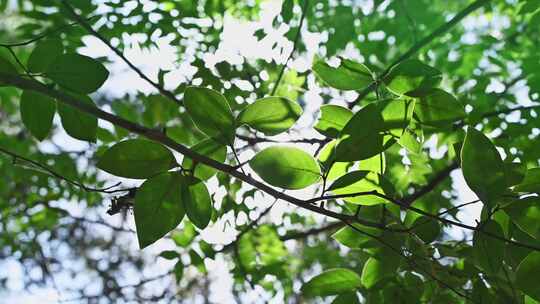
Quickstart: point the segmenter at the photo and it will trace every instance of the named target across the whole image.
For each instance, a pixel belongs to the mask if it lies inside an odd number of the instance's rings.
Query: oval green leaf
[[[304,151],[293,147],[283,147],[274,146],[265,149],[255,155],[249,162],[250,167],[266,182],[274,186],[286,189],[301,189],[316,183],[320,178],[320,170],[319,166],[313,157]]]
[[[282,97],[266,97],[255,101],[255,102],[246,106],[239,115],[238,118],[239,124],[246,124],[252,128],[269,136],[276,135],[285,131],[291,128],[303,112],[299,104]]]
[[[32,91],[24,90],[21,96],[20,111],[22,121],[31,134],[40,141],[46,138],[51,129],[56,108],[55,100],[48,96]]]
[[[318,120],[316,125],[314,126],[315,130],[325,136],[332,138],[337,138],[342,130],[354,114],[348,109],[340,106],[334,105],[323,105],[320,109],[320,116]]]
[[[343,129],[340,135],[339,141],[336,147],[336,160],[341,162],[360,160],[370,158],[384,150],[383,140],[384,136],[380,132],[384,130],[384,121],[379,108],[373,103],[366,106],[356,113],[348,122]]]
[[[418,60],[414,59],[410,59],[402,62],[393,67],[389,72],[387,77],[384,80],[387,85],[388,89],[397,95],[405,95],[437,86],[440,82],[442,78],[441,72],[434,68],[425,64]]]
[[[360,90],[370,85],[374,80],[372,73],[365,65],[346,59],[342,59],[339,67],[335,68],[330,66],[324,61],[319,59],[314,62],[313,70],[317,76],[323,80],[323,82],[332,87],[341,90]]]
[[[468,185],[478,196],[484,203],[489,205],[503,193],[506,187],[505,172],[504,164],[496,148],[486,136],[482,132],[478,131],[472,127],[469,126],[461,152],[461,166],[465,180]]]
[[[94,116],[79,110],[78,109],[66,104],[58,102],[57,105],[62,125],[67,134],[74,138],[81,140],[92,142],[96,142],[98,123],[98,119]],[[90,97],[82,95],[73,95],[77,97],[80,102],[95,106],[95,105]]]
[[[337,268],[328,270],[314,277],[304,284],[301,289],[303,294],[307,297],[325,296],[338,294],[350,291],[353,291],[360,286],[361,282],[360,276],[358,274],[351,270],[343,268]]]
[[[365,262],[362,270],[361,279],[361,283],[365,288],[369,289],[373,287],[380,281],[387,276],[391,276],[395,275],[393,267],[385,266],[385,262],[375,258],[371,257]]]
[[[59,85],[74,92],[82,94],[89,94],[99,89],[108,77],[110,72],[98,61],[92,58],[78,54],[72,53],[70,54],[64,54],[56,57],[48,67],[45,74]]]
[[[142,139],[131,139],[116,144],[107,150],[98,160],[97,167],[111,174],[122,177],[137,179],[144,179],[166,171],[173,167],[176,163],[174,156],[168,148],[158,143]]]
[[[135,198],[134,213],[137,235],[140,248],[144,248],[153,243],[178,226],[182,220],[185,214],[184,208],[181,199],[181,189],[184,179],[180,174],[171,172],[166,172],[145,181],[137,191]]]
[[[436,126],[434,127],[445,125],[464,118],[466,114],[463,104],[462,104],[452,95],[443,90],[435,88],[430,90],[424,94],[417,100],[414,112],[419,122],[426,125]]]
[[[45,72],[56,57],[62,54],[64,49],[62,43],[61,39],[48,39],[42,41],[38,43],[30,55],[28,60],[27,67],[30,72],[37,73],[41,73]]]
[[[352,171],[341,177],[334,182],[331,187],[334,194],[338,195],[353,194],[361,192],[377,191],[378,193],[383,194],[392,193],[391,184],[382,176],[374,172],[369,172],[365,175],[365,171]],[[359,196],[354,196],[343,198],[344,201],[351,203],[363,205],[374,205],[387,202],[384,199],[374,195],[361,195]]]
[[[184,106],[198,129],[207,135],[221,141],[225,144],[231,144],[234,139],[235,133],[235,121],[229,104],[225,97],[220,93],[211,89],[199,87],[189,87],[185,90],[184,97]]]
[[[206,186],[202,181],[196,178],[189,177],[185,177],[185,181],[182,190],[182,199],[186,213],[191,222],[200,229],[204,229],[208,224],[212,216],[212,204],[210,196]]]

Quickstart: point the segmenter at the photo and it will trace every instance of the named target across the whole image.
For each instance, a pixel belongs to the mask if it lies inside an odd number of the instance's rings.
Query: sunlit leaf
[[[437,86],[441,80],[442,76],[440,71],[415,59],[410,59],[402,62],[393,67],[389,72],[388,76],[384,80],[387,85],[389,90],[398,95],[405,95]]]
[[[239,124],[246,124],[252,128],[261,132],[267,135],[276,135],[290,129],[300,116],[302,112],[302,108],[296,103],[281,97],[267,97],[258,100],[251,104],[247,105],[239,115],[237,119],[238,119]]]
[[[235,135],[235,121],[229,103],[223,95],[216,91],[211,89],[199,87],[188,87],[184,93],[184,106],[197,127],[203,132],[210,137],[214,137],[226,144],[231,144]]]
[[[461,165],[464,177],[468,185],[478,196],[485,204],[492,204],[494,200],[498,198],[505,190],[506,183],[504,171],[504,165],[498,152],[495,147],[487,137],[482,133],[469,126],[461,152]]]
[[[314,127],[318,132],[325,136],[333,138],[337,138],[342,130],[354,114],[348,109],[340,106],[332,105],[325,105],[320,107],[320,116],[317,123]]]
[[[156,176],[144,182],[137,192],[135,199],[135,204],[134,211],[137,234],[140,248],[144,248],[152,244],[179,225],[185,214],[184,207],[181,198],[181,189],[184,179],[177,173],[167,172]]]
[[[336,68],[332,67],[322,60],[317,60],[313,66],[313,71],[328,85],[337,89],[344,90],[360,90],[370,85],[374,80],[371,72],[365,65],[346,59],[342,59],[340,65]]]
[[[312,185],[320,179],[320,169],[316,161],[312,156],[300,149],[291,147],[284,147],[274,146],[266,149],[258,153],[251,159],[249,163],[252,169],[266,182],[274,186],[287,189],[300,189]]]
[[[193,224],[203,230],[208,224],[212,215],[212,204],[211,199],[205,184],[202,181],[195,178],[186,177],[182,187],[182,199],[186,214]]]
[[[323,296],[332,295],[354,290],[360,286],[360,277],[358,274],[351,270],[343,268],[337,268],[328,270],[314,277],[302,286],[302,293],[307,297]]]
[[[170,150],[158,143],[141,139],[130,139],[116,144],[107,150],[98,160],[97,167],[111,174],[122,177],[138,179],[145,179],[166,171],[176,164],[175,159]]]

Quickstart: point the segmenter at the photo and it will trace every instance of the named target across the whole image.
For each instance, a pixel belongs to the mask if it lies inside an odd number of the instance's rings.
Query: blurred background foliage
[[[101,189],[114,183],[97,173],[96,160],[108,145],[129,136],[125,129],[100,126],[96,143],[78,143],[76,151],[66,145],[57,121],[50,137],[39,143],[24,128],[19,113],[20,91],[0,86],[0,147],[19,155],[0,155],[0,269],[0,290],[7,295],[52,290],[53,298],[85,303],[164,302],[220,302],[220,281],[207,270],[208,260],[222,261],[234,282],[226,292],[239,302],[301,303],[300,286],[320,270],[341,267],[359,270],[369,257],[364,251],[345,248],[330,236],[339,226],[291,207],[282,212],[280,222],[264,216],[253,228],[242,217],[255,218],[266,210],[256,202],[265,198],[224,173],[216,175],[214,220],[229,218],[221,229],[251,229],[240,237],[237,246],[212,245],[202,239],[200,231],[187,221],[163,241],[167,250],[152,252],[138,251],[129,208],[111,216],[106,213],[115,194],[91,191],[55,177],[26,160],[31,159],[78,183]],[[312,61],[315,56],[331,59],[341,55],[362,62],[378,75],[399,56],[471,3],[467,0],[442,1],[422,0],[310,0],[285,0],[269,26],[256,28],[252,37],[267,44],[277,55],[271,58],[241,57],[233,62],[219,57],[212,66],[206,59],[221,47],[226,17],[244,21],[258,21],[269,0],[233,1],[70,0],[93,27],[120,50],[160,51],[159,39],[165,39],[177,54],[172,67],[150,76],[167,86],[167,75],[178,70],[184,77],[172,90],[179,95],[190,84],[209,86],[222,92],[238,111],[246,103],[271,93],[299,30],[301,34],[275,95],[287,97],[303,105],[307,122],[298,126],[285,141],[294,138],[311,127],[320,104],[351,103],[357,108],[376,98],[373,92],[354,105],[358,93],[332,90],[317,83],[311,68],[296,61]],[[540,122],[533,108],[510,112],[510,108],[535,106],[540,88],[540,61],[537,53],[540,14],[536,1],[505,0],[489,2],[413,56],[443,72],[442,87],[456,96],[468,113],[461,126],[480,126],[511,161],[518,159],[528,166],[538,166],[540,151],[537,146]],[[424,263],[446,283],[466,290],[475,303],[534,303],[532,299],[516,299],[511,281],[502,276],[484,277],[472,261],[470,233],[459,240],[446,229],[428,246],[421,246],[409,240],[407,245],[428,258]],[[124,118],[151,128],[162,129],[176,141],[191,146],[204,139],[185,112],[163,96],[133,87],[110,87],[92,95],[98,105]],[[0,43],[24,42],[43,34],[61,39],[66,50],[75,50],[86,46],[88,33],[78,25],[69,25],[69,14],[57,1],[35,0],[0,0]],[[404,198],[443,172],[456,156],[453,144],[464,140],[463,128],[423,128],[423,152],[404,156],[398,144],[386,151],[386,177]],[[439,283],[408,271],[397,272],[376,290],[359,289],[366,303],[470,303]],[[458,193],[450,177],[446,178],[413,205],[434,214],[456,205]],[[13,48],[18,58],[26,62],[34,44]],[[506,251],[518,264],[525,255],[517,247]],[[245,141],[243,150],[259,150],[257,138]],[[515,239],[538,243],[516,228]],[[316,34],[321,39],[308,47],[305,37]],[[14,61],[7,48],[0,48],[0,57]],[[99,58],[108,65],[119,60],[113,55]],[[343,295],[333,303],[354,303]],[[312,106],[310,91],[321,98]],[[279,30],[286,42],[272,36]],[[303,27],[299,29],[302,12],[306,11]],[[122,70],[115,70],[111,77],[121,77]]]

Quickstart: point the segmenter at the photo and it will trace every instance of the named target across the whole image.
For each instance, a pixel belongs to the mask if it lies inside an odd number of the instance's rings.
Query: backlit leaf
[[[254,156],[249,162],[252,169],[266,182],[274,186],[287,189],[300,189],[312,185],[320,179],[320,169],[316,161],[312,156],[300,149],[291,147],[283,147],[274,146],[265,149]]]
[[[145,179],[166,171],[176,164],[175,158],[169,149],[158,143],[142,139],[131,139],[117,143],[106,151],[98,160],[97,167],[111,174],[122,177],[138,179]]]
[[[348,109],[340,106],[332,105],[323,105],[320,109],[320,116],[317,123],[314,127],[316,131],[328,137],[337,138],[342,130],[354,114]]]
[[[365,65],[346,59],[342,59],[340,65],[336,68],[332,67],[322,60],[318,59],[313,66],[313,70],[316,74],[319,77],[327,84],[332,87],[341,90],[360,90],[370,85],[374,80],[371,72]]]
[[[200,130],[210,137],[213,137],[225,144],[231,144],[235,135],[235,121],[229,104],[225,97],[220,93],[211,89],[199,87],[188,87],[184,93],[184,106],[195,124]]]
[[[351,270],[343,268],[337,268],[328,270],[314,277],[302,286],[302,293],[307,297],[324,296],[338,294],[349,291],[353,291],[360,286],[360,277],[358,274]]]
[[[138,240],[141,249],[150,245],[178,226],[184,217],[185,213],[181,197],[181,189],[184,178],[177,173],[170,172],[166,172],[145,181],[137,191],[135,199],[134,214]]]
[[[498,152],[495,147],[487,137],[482,133],[469,126],[461,152],[461,165],[464,177],[468,185],[478,196],[485,204],[491,204],[504,192],[506,185],[504,165]]]
[[[251,104],[247,105],[239,115],[238,120],[240,124],[244,123],[248,125],[252,128],[270,136],[279,134],[290,129],[300,116],[302,112],[302,108],[296,103],[281,97],[267,97],[258,100]]]

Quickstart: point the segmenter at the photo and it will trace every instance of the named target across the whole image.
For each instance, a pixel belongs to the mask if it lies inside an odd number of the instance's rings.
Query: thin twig
[[[14,161],[18,160],[22,160],[40,169],[45,170],[49,174],[54,177],[58,179],[63,180],[75,186],[79,187],[85,191],[90,192],[113,193],[129,191],[129,189],[118,189],[110,190],[120,185],[122,183],[117,183],[111,186],[103,188],[95,188],[89,187],[79,182],[70,179],[57,172],[53,169],[48,166],[23,156],[17,154],[2,147],[0,147],[0,152],[1,152],[12,157]]]
[[[69,3],[65,0],[61,0],[66,9],[72,14],[74,19],[84,28],[90,33],[96,37],[104,43],[118,56],[134,71],[143,79],[159,91],[163,95],[167,97],[178,104],[183,103],[171,92],[162,87],[159,83],[153,81],[149,78],[127,58],[124,55],[120,50],[116,48],[111,44],[109,40],[95,30],[86,22],[84,18],[79,15]]]
[[[295,36],[293,44],[293,48],[290,53],[285,62],[282,66],[280,72],[272,90],[271,95],[275,95],[285,71],[288,63],[293,56],[298,44],[302,28],[307,11],[309,7],[309,0],[304,0],[304,7],[302,8],[302,12],[299,25],[298,30]]]

